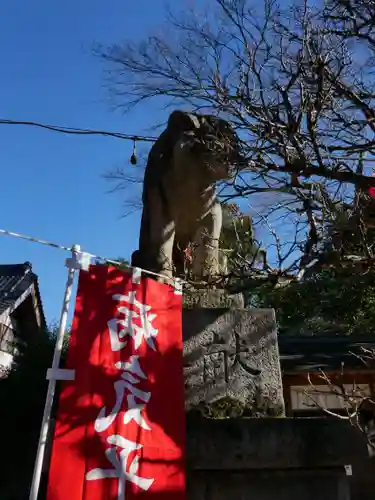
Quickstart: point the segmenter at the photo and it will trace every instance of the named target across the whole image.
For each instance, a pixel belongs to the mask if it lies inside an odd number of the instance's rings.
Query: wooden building
[[[18,345],[23,342],[27,342],[35,333],[46,325],[38,284],[37,275],[32,272],[32,267],[28,261],[23,264],[10,264],[0,265],[0,377],[11,367]]]
[[[375,336],[354,337],[348,336],[311,337],[295,336],[279,336],[279,345],[283,382],[284,396],[287,416],[294,417],[300,417],[317,416],[322,413],[322,407],[340,414],[346,414],[344,398],[335,395],[333,390],[320,375],[325,374],[329,380],[342,386],[347,394],[358,394],[358,398],[364,396],[375,400]],[[365,350],[374,351],[374,359],[368,359],[367,364],[361,359],[365,354]],[[316,400],[317,405],[313,405]]]

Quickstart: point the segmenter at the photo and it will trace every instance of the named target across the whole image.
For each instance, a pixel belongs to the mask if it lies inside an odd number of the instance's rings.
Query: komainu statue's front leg
[[[160,234],[155,235],[155,248],[157,249],[156,256],[156,260],[159,273],[169,278],[173,278],[173,272],[174,268],[173,263],[173,247],[175,235],[175,226],[174,221],[166,221],[161,228],[160,226]]]
[[[196,233],[193,245],[193,257],[192,272],[195,277],[201,278],[218,276],[219,272],[219,246],[222,223],[222,209],[220,203],[216,202],[212,207],[209,213],[202,219],[201,224]]]
[[[147,200],[144,204],[142,217],[139,246],[139,250],[136,253],[133,265],[137,265],[146,270],[161,274],[169,278],[173,277],[173,262],[172,257],[175,234],[175,224],[172,218],[168,217],[156,190],[150,190],[147,194]],[[156,278],[157,281],[162,281],[162,278]]]

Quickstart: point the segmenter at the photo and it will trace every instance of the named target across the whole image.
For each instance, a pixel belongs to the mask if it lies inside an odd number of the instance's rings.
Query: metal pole
[[[37,500],[39,489],[48,432],[52,407],[56,385],[56,379],[52,376],[49,381],[47,393],[38,446],[35,462],[31,487],[30,491],[29,500]],[[63,303],[61,313],[59,326],[56,340],[52,365],[52,371],[59,368],[64,337],[65,333],[72,290],[75,274],[77,267],[77,253],[81,248],[77,245],[72,248],[72,258],[68,260],[68,275]]]

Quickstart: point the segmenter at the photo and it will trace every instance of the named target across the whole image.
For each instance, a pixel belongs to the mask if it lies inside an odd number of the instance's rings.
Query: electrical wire
[[[157,138],[151,136],[131,135],[118,132],[114,132],[99,130],[70,127],[60,126],[31,121],[20,121],[4,119],[0,119],[0,124],[8,125],[12,125],[31,126],[67,134],[84,135],[100,135],[118,138],[125,140],[130,140],[134,142],[155,142]]]

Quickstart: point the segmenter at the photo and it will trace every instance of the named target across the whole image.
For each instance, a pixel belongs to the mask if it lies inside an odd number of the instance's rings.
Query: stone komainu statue
[[[192,273],[195,277],[202,278],[218,274],[218,251],[222,220],[221,205],[217,199],[215,185],[217,181],[232,177],[243,160],[240,151],[240,140],[227,121],[211,116],[186,113],[181,111],[174,111],[169,118],[167,127],[157,140],[150,151],[144,177],[143,190],[143,209],[138,250],[132,254],[132,265],[171,277],[174,271],[178,275],[184,271],[184,251],[190,246],[192,250]]]

